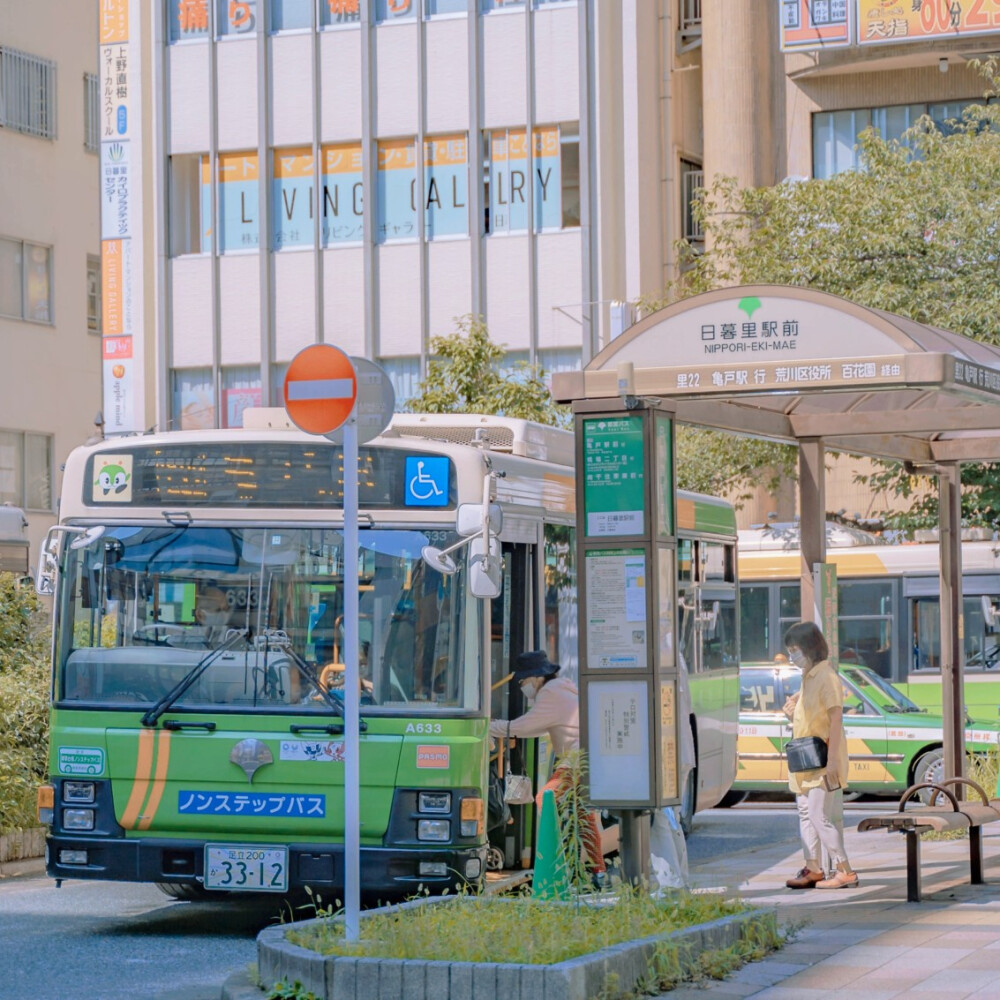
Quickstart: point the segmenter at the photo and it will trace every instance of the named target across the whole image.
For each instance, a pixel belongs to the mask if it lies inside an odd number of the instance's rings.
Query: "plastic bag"
[[[533,801],[533,792],[531,779],[526,775],[513,773],[508,765],[505,777],[505,788],[504,797],[507,804],[514,805],[527,805]]]

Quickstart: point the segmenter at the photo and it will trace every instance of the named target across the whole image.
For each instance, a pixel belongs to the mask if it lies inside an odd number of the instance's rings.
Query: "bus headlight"
[[[418,811],[421,813],[450,813],[451,809],[451,793],[446,791],[432,792],[422,791],[418,793]]]
[[[95,782],[71,781],[64,781],[62,787],[62,800],[67,803],[93,803],[95,800]]]
[[[92,809],[64,809],[62,813],[62,825],[64,829],[71,830],[93,830],[95,825],[95,811]]]
[[[482,833],[484,814],[484,803],[482,798],[476,797],[468,797],[462,799],[460,803],[460,836],[465,837],[475,837]]]
[[[442,842],[450,840],[450,821],[446,819],[419,819],[417,826],[417,840]]]

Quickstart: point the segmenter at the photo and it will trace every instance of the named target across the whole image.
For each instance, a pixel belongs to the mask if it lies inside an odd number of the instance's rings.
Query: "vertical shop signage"
[[[100,188],[102,255],[103,411],[106,434],[131,433],[144,426],[142,317],[141,174],[141,126],[137,117],[139,0],[99,0],[100,140]]]

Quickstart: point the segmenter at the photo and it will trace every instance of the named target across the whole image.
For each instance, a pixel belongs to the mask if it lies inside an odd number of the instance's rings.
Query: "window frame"
[[[57,87],[57,62],[8,46],[0,45],[0,128],[39,138],[54,140],[58,138],[57,119],[58,92]]]
[[[54,445],[55,436],[49,433],[8,428],[0,428],[0,434],[16,436],[18,440],[17,451],[17,463],[18,487],[12,503],[24,510],[47,513],[54,513],[54,491],[53,458],[55,450]],[[27,442],[29,437],[41,439],[47,446],[45,480],[49,498],[49,507],[29,504],[27,473]],[[12,502],[2,499],[2,493],[0,493],[0,503]]]
[[[11,243],[20,244],[20,315],[0,311],[0,317],[13,320],[51,327],[55,325],[54,308],[54,249],[52,245],[5,235],[0,232],[0,239]],[[28,315],[28,274],[25,263],[29,247],[46,250],[47,256],[47,319],[38,319]]]
[[[84,149],[88,152],[96,154],[99,152],[100,138],[100,81],[99,74],[83,73],[84,91]]]

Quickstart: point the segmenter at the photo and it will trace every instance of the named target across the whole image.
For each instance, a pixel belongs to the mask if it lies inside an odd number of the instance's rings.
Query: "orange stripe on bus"
[[[148,790],[152,765],[155,736],[155,732],[145,728],[139,734],[137,764],[130,796],[121,820],[121,825],[126,829],[134,829],[139,812]]]
[[[155,775],[150,796],[138,828],[143,831],[149,828],[154,818],[161,801],[166,784],[166,780],[169,762],[171,734],[169,730],[161,730],[158,735]]]

